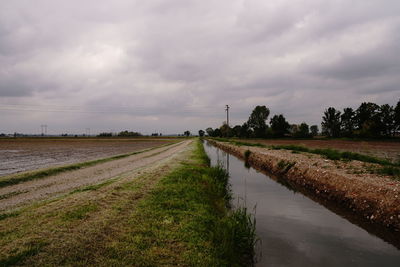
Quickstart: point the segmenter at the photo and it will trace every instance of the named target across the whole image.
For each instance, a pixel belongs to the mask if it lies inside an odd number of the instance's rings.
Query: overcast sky
[[[164,0],[84,0],[0,0],[0,132],[13,132],[40,133],[42,124],[48,125],[48,133],[83,133],[87,127],[94,133],[104,131],[134,130],[144,132],[180,133],[187,129],[196,132],[207,127],[218,127],[225,119],[224,105],[230,104],[231,124],[242,124],[256,105],[265,105],[271,109],[271,115],[283,113],[290,123],[320,124],[323,110],[330,106],[355,108],[363,101],[395,105],[400,96],[400,0]]]

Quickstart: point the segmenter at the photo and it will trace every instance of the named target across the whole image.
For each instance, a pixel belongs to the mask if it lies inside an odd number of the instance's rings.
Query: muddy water
[[[378,238],[301,194],[290,189],[254,169],[245,167],[243,161],[216,148],[205,142],[205,149],[213,165],[221,164],[229,170],[231,187],[234,197],[233,204],[241,203],[251,209],[255,207],[257,234],[261,241],[257,247],[258,260],[256,266],[389,266],[400,266],[400,250]]]

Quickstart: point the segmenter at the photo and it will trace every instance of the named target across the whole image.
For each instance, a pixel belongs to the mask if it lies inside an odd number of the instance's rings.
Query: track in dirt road
[[[134,155],[124,158],[102,163],[89,167],[73,171],[63,173],[36,180],[9,186],[0,189],[0,210],[5,210],[19,206],[34,201],[46,199],[81,187],[100,183],[117,177],[123,174],[132,173],[133,176],[136,171],[137,175],[142,170],[151,168],[153,164],[168,159],[188,146],[192,141],[188,140],[170,146],[158,148],[153,150]]]

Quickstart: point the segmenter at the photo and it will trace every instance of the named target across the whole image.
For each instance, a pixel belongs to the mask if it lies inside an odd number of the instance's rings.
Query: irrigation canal
[[[255,212],[257,234],[260,239],[257,249],[257,261],[256,266],[391,266],[400,266],[400,250],[349,221],[307,197],[259,172],[252,168],[245,167],[244,162],[233,156],[213,146],[205,141],[204,146],[213,166],[221,164],[229,171],[231,187],[234,199],[232,201],[233,205],[245,205],[249,211]]]

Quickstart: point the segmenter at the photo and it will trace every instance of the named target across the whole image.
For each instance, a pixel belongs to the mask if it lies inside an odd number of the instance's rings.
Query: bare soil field
[[[0,139],[0,176],[14,174],[20,172],[74,163],[102,158],[128,153],[158,146],[175,141],[174,139],[102,139],[98,138],[82,139],[68,139],[62,138],[58,139],[52,138],[19,138],[15,139]]]
[[[148,168],[160,161],[169,158],[180,151],[187,147],[190,141],[185,142],[165,147],[158,148],[153,150],[130,156],[126,158],[111,161],[99,164],[89,167],[73,171],[66,172],[40,179],[5,187],[0,189],[0,211],[26,203],[30,203],[35,200],[39,200],[48,198],[57,195],[61,193],[70,191],[76,188],[93,184],[97,184],[127,173],[134,171],[140,171],[141,168]]]
[[[335,149],[343,151],[350,151],[377,157],[387,159],[393,162],[400,161],[400,142],[386,141],[359,141],[337,140],[286,140],[280,139],[252,140],[247,140],[243,139],[239,140],[245,142],[261,143],[267,145],[300,145],[305,146],[311,148],[326,148]]]

